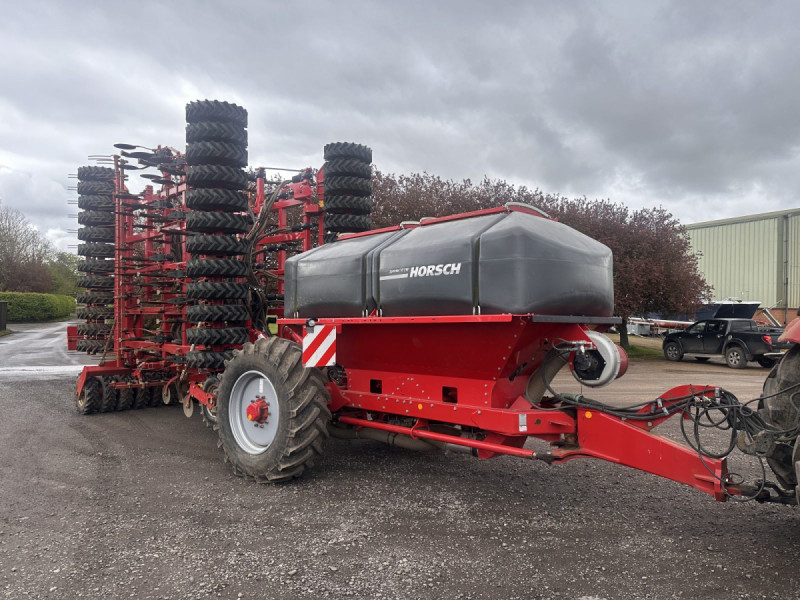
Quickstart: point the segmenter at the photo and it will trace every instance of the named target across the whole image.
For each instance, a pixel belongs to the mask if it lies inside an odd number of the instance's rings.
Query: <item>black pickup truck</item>
[[[792,344],[777,342],[783,330],[779,328],[769,327],[759,327],[753,319],[714,319],[696,322],[684,331],[668,334],[663,341],[663,351],[667,360],[680,361],[685,354],[692,354],[697,361],[706,361],[712,356],[722,356],[730,368],[745,368],[748,361],[755,361],[764,368],[771,368]]]

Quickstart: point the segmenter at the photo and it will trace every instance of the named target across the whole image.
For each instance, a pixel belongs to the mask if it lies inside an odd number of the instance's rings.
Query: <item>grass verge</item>
[[[0,337],[2,337],[14,333],[14,331],[9,329],[5,329],[0,331]]]

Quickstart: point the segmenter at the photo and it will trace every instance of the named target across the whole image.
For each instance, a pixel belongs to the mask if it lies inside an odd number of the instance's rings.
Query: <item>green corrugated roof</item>
[[[741,223],[773,218],[790,215],[800,214],[800,208],[749,215],[718,220],[687,224],[683,225],[687,229],[695,229],[714,226]]]

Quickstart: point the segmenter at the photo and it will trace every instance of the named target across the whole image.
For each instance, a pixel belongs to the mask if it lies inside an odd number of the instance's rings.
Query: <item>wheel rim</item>
[[[667,346],[667,354],[669,358],[673,359],[677,357],[678,355],[678,350],[676,346],[671,344]]]
[[[240,376],[236,381],[231,391],[228,409],[228,420],[235,439],[240,448],[249,454],[257,455],[263,453],[269,448],[277,435],[280,412],[275,389],[270,380],[259,371],[248,371]],[[258,398],[263,398],[267,404],[270,414],[264,423],[258,423],[248,420],[247,410],[251,403],[255,402]]]
[[[729,361],[732,365],[736,365],[740,364],[741,360],[742,360],[741,353],[737,350],[734,349],[729,352]]]
[[[217,419],[216,408],[213,410],[207,406],[203,404],[202,409],[203,414],[207,420],[213,424],[217,424]]]

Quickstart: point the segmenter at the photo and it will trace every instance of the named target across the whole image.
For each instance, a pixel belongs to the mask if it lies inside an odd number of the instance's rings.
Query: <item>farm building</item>
[[[789,321],[795,316],[800,305],[800,208],[691,224],[685,226],[698,261],[699,268],[706,280],[714,289],[714,300],[733,298],[745,301],[760,301],[762,307],[768,308],[774,317],[782,324]]]

